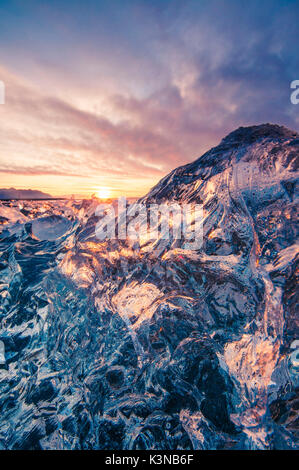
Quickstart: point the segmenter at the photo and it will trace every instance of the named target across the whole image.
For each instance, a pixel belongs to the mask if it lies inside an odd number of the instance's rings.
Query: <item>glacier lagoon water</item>
[[[0,338],[5,359],[0,365],[0,449],[298,449],[298,332],[296,267],[298,258],[298,200],[296,191],[299,135],[282,127],[266,125],[238,130],[224,139],[219,145],[193,163],[177,169],[164,179],[141,201],[145,204],[170,201],[203,203],[204,212],[204,243],[199,251],[184,250],[172,239],[166,245],[158,239],[137,245],[129,241],[112,240],[99,242],[95,235],[97,200],[71,201],[2,201],[0,208],[0,293]]]

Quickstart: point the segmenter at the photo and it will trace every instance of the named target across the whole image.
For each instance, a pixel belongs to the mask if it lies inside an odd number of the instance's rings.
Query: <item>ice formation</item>
[[[298,224],[298,134],[283,127],[266,124],[236,130],[215,147],[194,162],[176,169],[140,200],[145,204],[172,201],[203,204],[204,220],[203,246],[198,250],[185,250],[174,244],[149,239],[137,245],[125,240],[100,241],[95,237],[96,201],[3,202],[0,207],[1,293],[0,322],[0,338],[5,348],[5,363],[0,366],[0,448],[9,449],[298,449],[298,421],[299,349],[297,304]]]

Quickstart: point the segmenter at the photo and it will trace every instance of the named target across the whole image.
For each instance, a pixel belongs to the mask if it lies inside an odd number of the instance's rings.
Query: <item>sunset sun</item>
[[[96,196],[101,199],[109,199],[107,198],[111,197],[111,192],[109,188],[101,187],[103,188],[99,188],[96,193]]]

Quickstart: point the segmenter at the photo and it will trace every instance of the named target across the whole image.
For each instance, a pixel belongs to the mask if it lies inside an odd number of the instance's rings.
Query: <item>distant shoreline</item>
[[[4,199],[0,198],[0,201],[43,201],[60,200],[72,200],[68,198],[57,197],[57,198],[52,197],[54,198],[10,198]]]

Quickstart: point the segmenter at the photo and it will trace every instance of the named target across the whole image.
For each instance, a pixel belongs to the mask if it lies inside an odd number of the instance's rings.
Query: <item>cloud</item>
[[[125,121],[115,124],[108,119],[100,115],[80,109],[58,98],[40,94],[35,90],[29,88],[8,76],[2,70],[2,74],[9,84],[6,110],[6,122],[1,131],[2,139],[9,137],[8,148],[12,144],[15,154],[15,164],[10,160],[8,169],[3,147],[2,150],[0,170],[7,172],[9,168],[13,171],[36,174],[42,172],[56,174],[66,174],[73,175],[75,165],[80,172],[83,167],[83,176],[87,176],[95,170],[99,172],[106,171],[120,173],[126,174],[131,173],[136,175],[136,170],[143,170],[155,175],[160,172],[155,166],[158,162],[163,170],[167,170],[170,163],[178,163],[178,147],[161,134],[148,128]],[[18,155],[19,143],[23,151],[28,148],[25,160],[23,155]],[[32,160],[38,160],[36,167],[31,165]],[[24,166],[24,161],[28,162],[28,167]],[[16,164],[21,160],[23,165]]]
[[[264,122],[275,122],[296,129],[299,122],[296,106],[291,105],[289,86],[299,68],[296,46],[299,27],[295,19],[298,8],[297,2],[253,2],[194,1],[189,2],[131,2],[126,5],[120,1],[114,9],[107,2],[93,3],[84,13],[78,2],[73,2],[72,12],[66,17],[64,8],[54,1],[50,7],[34,9],[32,18],[24,11],[25,18],[32,29],[30,36],[19,36],[23,19],[18,19],[14,26],[16,44],[23,40],[22,58],[10,41],[8,31],[6,39],[7,50],[0,55],[5,65],[0,69],[0,77],[6,84],[6,105],[0,109],[1,120],[0,137],[2,144],[0,154],[0,173],[29,175],[57,175],[96,180],[114,178],[119,188],[126,190],[128,178],[147,188],[173,168],[196,158],[236,127]],[[49,39],[50,30],[57,33],[56,39]],[[32,23],[39,19],[43,30]]]

